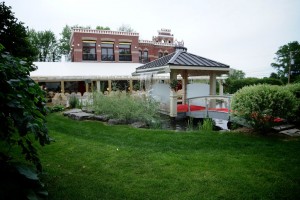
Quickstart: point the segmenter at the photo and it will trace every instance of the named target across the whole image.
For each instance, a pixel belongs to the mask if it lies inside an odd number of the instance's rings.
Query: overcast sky
[[[5,4],[12,7],[15,16],[27,26],[38,31],[45,30],[52,30],[58,37],[65,25],[75,25],[90,26],[94,29],[97,25],[108,26],[114,31],[123,24],[127,24],[140,34],[140,39],[151,40],[160,28],[167,28],[171,30],[177,40],[183,40],[188,52],[226,64],[235,69],[243,70],[247,77],[260,77],[269,76],[274,70],[270,65],[274,60],[275,54],[279,47],[293,41],[300,41],[300,0],[146,0],[48,0],[6,0]]]

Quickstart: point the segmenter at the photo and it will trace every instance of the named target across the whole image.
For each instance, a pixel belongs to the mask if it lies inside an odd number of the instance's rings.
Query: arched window
[[[142,50],[139,50],[139,62],[142,63],[142,59],[143,55]]]
[[[158,53],[158,58],[159,58],[163,57],[163,53],[161,52]]]
[[[148,53],[147,49],[146,51],[145,49],[143,52],[143,63],[145,63],[149,62]]]

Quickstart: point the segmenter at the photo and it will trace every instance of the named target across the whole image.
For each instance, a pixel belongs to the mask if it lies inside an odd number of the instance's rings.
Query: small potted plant
[[[178,87],[178,80],[175,80],[175,79],[171,81],[170,84],[170,88],[174,90],[175,91],[177,91]]]

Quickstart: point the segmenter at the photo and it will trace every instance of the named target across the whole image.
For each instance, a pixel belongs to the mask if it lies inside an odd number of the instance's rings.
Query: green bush
[[[51,113],[58,112],[60,112],[64,110],[66,108],[62,105],[55,105],[53,106],[48,108]]]
[[[144,96],[134,96],[124,92],[115,91],[117,92],[112,92],[108,95],[104,95],[101,93],[94,93],[92,103],[89,107],[97,114],[105,114],[110,117],[119,119],[124,120],[128,122],[137,121],[142,121],[151,124],[151,122],[156,120],[159,116],[159,104],[152,99]]]
[[[241,79],[227,79],[225,84],[225,92],[230,94],[234,94],[236,92],[240,89],[246,86],[262,84],[279,85],[283,85],[283,83],[281,80],[272,78],[261,78],[263,79],[255,78],[245,78]]]
[[[286,119],[294,115],[297,107],[297,100],[295,96],[288,90],[284,90],[282,86],[274,86],[262,84],[263,85],[248,86],[241,89],[233,95],[232,100],[231,106],[233,111],[233,116],[237,116],[246,120],[248,124],[258,131],[262,132],[267,130],[271,128],[274,124],[277,118],[281,118]]]
[[[296,123],[299,124],[300,120],[300,83],[296,83],[294,84],[289,84],[285,86],[285,89],[289,90],[291,92],[296,96],[297,100],[297,108],[295,116],[291,121]]]
[[[297,83],[293,84],[289,84],[284,87],[289,90],[291,92],[299,99],[300,99],[300,83]]]

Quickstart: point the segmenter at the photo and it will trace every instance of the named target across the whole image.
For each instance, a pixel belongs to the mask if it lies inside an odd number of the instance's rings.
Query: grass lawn
[[[40,155],[44,169],[42,180],[45,184],[49,192],[49,199],[138,199],[288,199],[300,199],[300,139],[272,138],[231,133],[213,132],[209,133],[201,132],[181,132],[154,130],[137,129],[126,126],[109,126],[100,122],[88,121],[73,121],[59,114],[50,114],[48,118],[49,135],[56,140],[50,144],[40,148]]]

